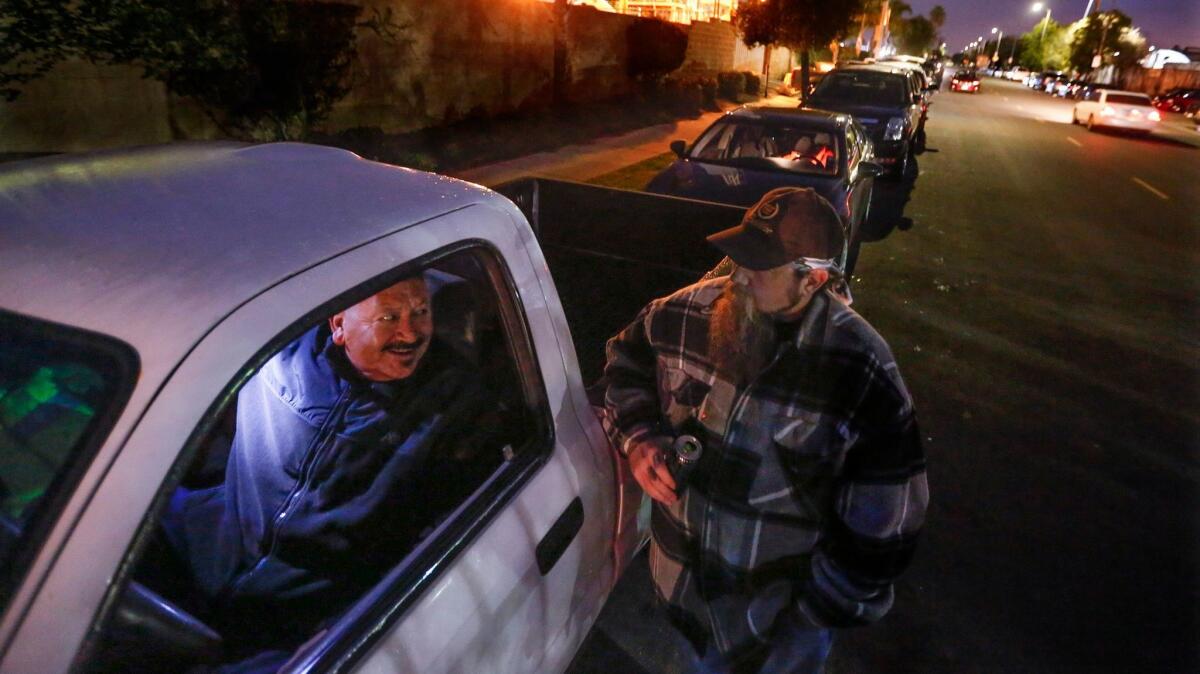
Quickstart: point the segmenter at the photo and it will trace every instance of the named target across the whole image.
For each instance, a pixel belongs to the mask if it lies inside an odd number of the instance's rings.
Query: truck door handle
[[[540,573],[544,576],[551,570],[576,536],[584,522],[584,513],[581,498],[577,496],[567,507],[536,546],[536,560]]]

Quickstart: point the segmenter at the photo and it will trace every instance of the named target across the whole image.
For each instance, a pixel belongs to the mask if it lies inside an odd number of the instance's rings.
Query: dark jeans
[[[684,634],[691,631],[677,629],[679,647],[693,655],[685,670],[688,674],[820,674],[831,650],[833,639],[832,630],[825,628],[813,628],[797,625],[786,613],[777,623],[768,642],[757,648],[739,653],[735,659],[728,658],[719,653],[710,639],[704,639],[708,646],[699,648],[694,634]]]

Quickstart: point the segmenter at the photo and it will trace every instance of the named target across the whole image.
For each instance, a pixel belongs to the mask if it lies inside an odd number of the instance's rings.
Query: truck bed
[[[600,377],[605,361],[604,342],[626,326],[646,303],[697,281],[721,259],[719,252],[704,241],[707,235],[738,224],[746,210],[741,207],[542,178],[523,178],[494,188],[517,204],[536,232],[565,311],[585,384],[592,384]]]

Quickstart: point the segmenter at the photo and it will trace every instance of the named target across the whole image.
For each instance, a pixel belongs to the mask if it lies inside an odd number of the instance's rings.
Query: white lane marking
[[[1066,140],[1071,143],[1077,146],[1078,147],[1082,147],[1082,143],[1081,143],[1075,139],[1070,137],[1066,137]]]
[[[1008,101],[1010,97],[1004,96],[1002,97],[1004,101]]]
[[[1024,110],[1025,108],[1025,106],[1019,104],[1015,107],[1020,110]]]
[[[1135,176],[1131,176],[1131,179],[1137,184],[1157,196],[1163,200],[1169,200],[1169,196],[1161,191]]]

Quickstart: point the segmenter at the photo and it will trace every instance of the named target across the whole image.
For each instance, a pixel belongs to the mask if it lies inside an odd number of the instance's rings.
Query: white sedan
[[[1148,95],[1134,92],[1097,89],[1089,92],[1086,97],[1075,104],[1072,113],[1072,124],[1085,124],[1090,131],[1106,128],[1130,130],[1145,134],[1149,134],[1156,129],[1161,119],[1159,111],[1154,108]]]

